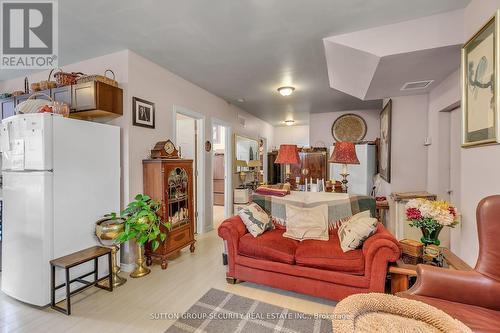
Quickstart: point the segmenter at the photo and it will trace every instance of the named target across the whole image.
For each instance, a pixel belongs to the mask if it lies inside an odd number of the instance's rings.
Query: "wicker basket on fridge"
[[[49,73],[48,80],[44,80],[39,82],[39,86],[41,90],[45,90],[52,89],[57,87],[57,82],[53,81],[51,81],[52,74],[54,70],[53,68]]]
[[[77,83],[83,83],[96,81],[100,82],[116,87],[118,87],[118,83],[115,79],[115,74],[112,70],[108,69],[104,71],[104,75],[96,75],[98,74],[92,75],[84,75],[77,79]],[[112,74],[112,78],[108,77],[107,75],[108,73]]]
[[[15,114],[25,114],[36,113],[45,105],[53,107],[54,101],[49,95],[39,92],[35,92],[37,93],[32,94],[29,98],[22,102],[18,104],[15,108]],[[38,99],[35,97],[44,97]]]
[[[79,72],[63,72],[62,69],[58,69],[60,70],[53,75],[56,81],[58,86],[63,86],[72,85],[76,83],[79,77],[84,75],[83,73]]]
[[[45,106],[50,107],[53,114],[57,114],[66,117],[68,117],[70,113],[69,105],[65,103],[59,101],[55,101],[53,98],[46,94],[41,92],[37,92],[32,94],[28,99],[18,104],[15,109],[15,114],[21,114],[38,113]]]

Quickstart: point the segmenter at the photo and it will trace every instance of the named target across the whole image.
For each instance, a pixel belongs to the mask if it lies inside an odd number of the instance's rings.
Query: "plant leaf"
[[[146,234],[141,234],[138,240],[138,243],[142,245],[146,243],[145,242],[148,240],[148,235]]]

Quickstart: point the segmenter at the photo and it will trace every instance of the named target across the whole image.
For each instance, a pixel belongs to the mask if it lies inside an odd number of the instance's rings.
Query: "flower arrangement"
[[[406,205],[406,215],[410,222],[410,226],[420,228],[423,234],[421,241],[426,245],[432,244],[439,245],[440,243],[438,236],[444,226],[453,227],[458,224],[456,208],[446,201],[432,201],[420,198],[410,200]]]

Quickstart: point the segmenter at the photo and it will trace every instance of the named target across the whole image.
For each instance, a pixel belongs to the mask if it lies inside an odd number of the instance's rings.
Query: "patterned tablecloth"
[[[283,197],[255,194],[252,195],[252,201],[256,203],[272,216],[275,223],[285,225],[286,217],[286,205],[290,205],[307,208],[313,207],[324,204],[328,204],[328,219],[330,228],[335,228],[338,222],[343,220],[355,214],[366,210],[370,210],[372,216],[375,216],[375,198],[368,196],[347,194],[343,193],[311,192],[302,192],[292,191],[290,195]]]

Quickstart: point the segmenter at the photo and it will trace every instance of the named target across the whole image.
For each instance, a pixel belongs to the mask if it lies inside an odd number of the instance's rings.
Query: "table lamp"
[[[248,167],[248,165],[246,161],[244,160],[236,160],[236,164],[237,172],[241,181],[242,185],[244,185],[246,178],[246,172],[243,170],[241,169]]]
[[[360,163],[357,157],[354,143],[350,142],[336,142],[334,148],[333,152],[328,162],[342,164],[342,172],[339,174],[343,177],[342,182],[343,192],[347,194],[347,184],[348,182],[347,177],[349,174],[347,168],[347,164],[360,164]]]
[[[295,189],[295,180],[290,178],[290,164],[300,164],[300,159],[297,146],[295,145],[280,145],[279,152],[278,150],[278,155],[274,163],[277,164],[284,164],[285,166],[286,182],[290,183],[291,187]]]

